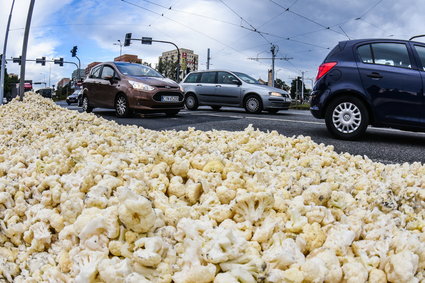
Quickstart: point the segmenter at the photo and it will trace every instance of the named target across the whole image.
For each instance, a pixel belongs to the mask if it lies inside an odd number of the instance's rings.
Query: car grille
[[[157,86],[155,85],[153,86],[159,89],[177,89],[180,87],[176,86]]]
[[[154,95],[153,98],[156,101],[161,102],[161,97],[164,96],[179,96],[179,102],[183,101],[183,95],[181,93],[177,92],[167,92],[163,91],[165,92],[159,92]]]

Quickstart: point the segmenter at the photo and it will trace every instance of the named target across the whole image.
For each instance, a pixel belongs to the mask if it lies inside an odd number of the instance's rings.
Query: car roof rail
[[[421,37],[425,37],[425,34],[421,34],[423,35],[417,35],[410,38],[409,41],[413,40],[413,39]]]

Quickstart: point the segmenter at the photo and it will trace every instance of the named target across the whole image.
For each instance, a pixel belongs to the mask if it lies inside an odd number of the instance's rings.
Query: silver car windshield
[[[149,67],[144,65],[139,64],[121,63],[117,63],[115,64],[121,73],[125,75],[141,77],[163,77],[161,74]]]
[[[234,72],[234,74],[235,74],[242,80],[247,83],[252,84],[260,84],[257,80],[253,78],[246,74],[238,72]]]

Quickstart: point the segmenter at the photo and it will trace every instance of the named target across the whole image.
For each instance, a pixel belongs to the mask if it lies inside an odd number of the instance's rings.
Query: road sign
[[[142,37],[141,43],[144,44],[146,44],[151,45],[152,43],[152,38],[150,37]]]

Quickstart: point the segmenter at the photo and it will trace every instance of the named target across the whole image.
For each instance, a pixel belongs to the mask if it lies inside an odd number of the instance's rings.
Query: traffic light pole
[[[24,35],[23,45],[22,50],[22,57],[20,74],[19,93],[20,99],[22,102],[24,93],[25,73],[25,69],[26,57],[28,41],[30,27],[33,10],[35,0],[31,0],[29,7],[26,24]]]
[[[6,56],[7,43],[10,24],[15,0],[13,0],[10,12],[6,29],[5,38],[4,43],[1,63],[0,82],[0,105],[4,104],[3,103],[4,93],[5,70]]]
[[[179,81],[180,83],[180,51],[177,45],[172,42],[168,41],[154,40],[151,41],[153,42],[166,43],[174,45],[176,48],[178,53],[177,60],[176,79],[178,83]]]
[[[78,64],[77,77],[78,81],[81,79],[80,74],[80,70],[81,62],[78,56],[74,56],[78,59]]]

